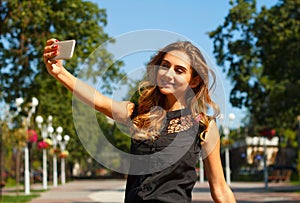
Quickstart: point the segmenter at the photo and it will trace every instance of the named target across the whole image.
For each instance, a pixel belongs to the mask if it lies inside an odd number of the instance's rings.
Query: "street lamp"
[[[229,186],[231,184],[231,180],[230,173],[231,173],[230,168],[230,162],[229,145],[229,138],[230,128],[228,127],[224,127],[223,132],[225,136],[226,142],[227,140],[227,145],[225,149],[225,165],[226,177],[226,181]],[[229,121],[230,121],[229,125],[230,127],[231,123],[235,118],[235,114],[231,113],[230,113],[228,117],[229,117]]]
[[[229,148],[229,135],[230,131],[228,127],[224,127],[223,132],[223,133],[225,136],[226,141],[227,143],[225,149],[225,163],[226,179],[227,183],[229,186],[231,182],[230,173],[230,165]]]
[[[48,116],[47,120],[47,124],[43,124],[44,119],[43,118],[44,117],[40,116],[41,115],[37,116],[35,120],[38,125],[39,130],[40,129],[42,137],[44,142],[46,138],[47,138],[50,133],[52,125],[52,115]],[[47,190],[47,153],[45,148],[43,148],[43,189]]]
[[[65,135],[63,138],[65,139],[62,139],[62,137],[63,136],[59,135],[58,134],[57,139],[61,149],[61,151],[63,154],[66,149],[66,146],[70,138],[69,135]],[[65,158],[63,155],[61,158],[61,183],[64,184],[65,184],[66,180],[65,171]]]
[[[231,113],[229,115],[230,124],[231,126],[231,122],[235,119],[235,114]]]
[[[25,193],[26,195],[30,194],[30,180],[29,161],[29,154],[28,143],[26,139],[26,144],[24,148],[24,179]],[[28,109],[24,109],[28,112],[28,114],[25,120],[25,128],[26,134],[28,131],[28,127],[29,127],[32,115],[35,113],[36,109],[37,106],[39,102],[37,98],[33,97],[32,96],[32,100],[30,104],[28,105],[32,108]],[[20,98],[17,98],[15,102],[17,108],[17,112],[20,113],[21,111],[21,106],[24,102],[24,100],[21,96]]]
[[[56,128],[56,133],[54,133],[54,130],[52,126],[50,127],[49,128],[49,133],[50,131],[49,135],[52,140],[53,146],[53,153],[54,151],[53,156],[53,186],[56,187],[57,187],[57,158],[56,154],[57,144],[57,136],[61,136],[62,131],[63,133],[63,128],[60,126]]]

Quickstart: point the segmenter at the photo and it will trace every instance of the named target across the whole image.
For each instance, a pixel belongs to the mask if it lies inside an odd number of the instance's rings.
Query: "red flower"
[[[35,143],[37,142],[38,138],[38,134],[32,129],[28,129],[27,132],[27,136],[28,142]]]
[[[43,140],[38,143],[38,148],[39,150],[44,149],[46,149],[50,147],[50,145],[46,142]]]

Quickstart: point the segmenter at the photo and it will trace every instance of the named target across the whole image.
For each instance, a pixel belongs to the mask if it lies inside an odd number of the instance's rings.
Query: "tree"
[[[1,65],[0,70],[0,100],[12,105],[16,98],[21,96],[29,100],[34,96],[39,99],[38,114],[44,115],[44,119],[49,115],[53,115],[53,123],[55,127],[59,126],[63,126],[64,130],[63,134],[68,134],[72,137],[67,147],[71,151],[72,159],[81,158],[87,154],[80,144],[78,137],[76,135],[72,117],[72,94],[67,91],[64,87],[48,75],[43,62],[42,55],[46,40],[53,37],[61,40],[72,39],[76,39],[76,46],[74,55],[72,59],[65,62],[65,65],[70,72],[74,74],[79,71],[82,64],[86,64],[84,72],[86,78],[91,78],[95,80],[97,76],[101,75],[103,82],[102,88],[103,92],[108,93],[112,91],[110,84],[120,80],[124,75],[120,70],[122,62],[113,60],[113,56],[107,52],[104,46],[99,46],[108,41],[114,41],[104,32],[103,27],[107,25],[105,9],[101,9],[95,4],[87,1],[77,0],[72,1],[60,0],[36,0],[30,1],[6,0],[1,2],[1,14],[0,45],[1,50],[0,55],[0,61]],[[96,48],[97,50],[97,57],[88,57]],[[97,69],[93,68],[93,64],[98,64]],[[106,71],[104,75],[102,71]]]
[[[68,69],[73,73],[79,69],[79,64],[86,60],[89,55],[105,42],[112,39],[102,30],[106,23],[106,14],[104,9],[99,9],[94,3],[78,0],[70,2],[61,0],[43,1],[21,1],[13,0],[11,1],[3,1],[1,7],[1,16],[3,24],[1,31],[1,41],[0,45],[3,51],[1,53],[1,86],[4,88],[0,90],[2,97],[7,103],[19,96],[27,96],[32,93],[31,88],[38,86],[39,79],[43,80],[48,77],[42,61],[42,55],[46,40],[52,37],[60,39],[77,39],[75,57],[71,60],[67,62]],[[111,54],[102,48],[98,53],[98,57],[94,63],[98,62],[104,65],[97,71],[89,72],[88,77],[94,77],[100,74],[102,69],[106,68],[112,64],[110,74],[103,75],[104,79],[107,83],[117,81],[120,76],[119,69],[120,63],[113,63]]]
[[[234,106],[239,107],[244,106],[248,108],[251,122],[254,126],[259,126],[262,128],[270,128],[275,126],[279,129],[292,128],[296,116],[300,114],[300,94],[299,90],[300,86],[300,31],[300,14],[299,10],[300,4],[299,0],[292,1],[286,0],[280,0],[274,5],[268,9],[264,5],[260,10],[257,9],[256,0],[231,0],[230,3],[232,7],[225,19],[224,23],[209,33],[210,38],[213,39],[214,47],[214,53],[216,57],[218,65],[223,66],[233,85],[230,95],[230,101]]]

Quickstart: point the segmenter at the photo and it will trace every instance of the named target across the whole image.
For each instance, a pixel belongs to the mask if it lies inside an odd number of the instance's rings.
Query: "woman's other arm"
[[[207,176],[210,188],[211,193],[213,200],[217,203],[235,203],[236,201],[234,195],[232,191],[226,183],[223,171],[220,155],[220,138],[218,130],[215,121],[211,121],[208,128],[206,144],[205,142],[202,146],[202,150],[204,150],[205,156],[203,160],[205,169]]]

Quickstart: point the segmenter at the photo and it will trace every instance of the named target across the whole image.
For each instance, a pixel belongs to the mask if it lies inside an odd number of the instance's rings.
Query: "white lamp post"
[[[231,180],[230,173],[231,173],[230,168],[230,161],[229,146],[226,146],[225,151],[225,165],[226,177],[226,181],[229,186],[231,184]],[[225,136],[226,141],[227,141],[228,143],[229,139],[230,128],[226,127],[224,127],[223,132]],[[232,113],[230,113],[228,117],[229,117],[230,123],[231,125],[231,122],[235,119],[235,115]]]
[[[22,108],[21,110],[21,106],[24,102],[24,100],[21,96],[20,98],[17,98],[15,102],[16,108],[17,106],[17,111],[18,113],[21,112]]]
[[[203,183],[204,181],[204,166],[202,157],[200,154],[199,167],[199,179],[200,183]]]
[[[66,150],[66,146],[70,138],[69,135],[65,135],[63,138],[65,139],[62,139],[62,137],[63,136],[59,135],[58,134],[57,139],[61,149],[61,152],[64,152]],[[65,171],[65,157],[61,157],[61,183],[64,184],[65,184],[66,180]]]
[[[29,160],[29,153],[28,144],[26,140],[26,144],[24,148],[24,179],[25,193],[26,195],[30,194],[30,179]],[[37,106],[39,102],[37,98],[33,97],[32,96],[32,100],[30,104],[29,104],[31,108],[29,109],[27,109],[28,114],[25,121],[25,127],[26,133],[27,133],[31,118],[34,113],[35,113],[36,109]],[[24,104],[24,99],[20,97],[21,98],[17,98],[15,103],[17,107],[17,110],[18,114],[21,110],[21,106],[23,102]]]
[[[57,158],[56,154],[57,144],[57,136],[61,136],[62,131],[63,133],[63,128],[60,126],[56,128],[56,133],[54,133],[54,131],[53,127],[49,127],[50,136],[52,140],[54,153],[53,154],[53,186],[56,187],[57,187],[58,183],[57,178],[58,174],[57,173]]]
[[[228,144],[225,149],[225,163],[226,179],[228,185],[232,184],[231,183],[230,172],[230,162],[229,149]],[[225,136],[226,141],[228,142],[229,138],[229,135],[230,131],[228,127],[225,127],[223,130],[223,132]]]
[[[47,123],[48,124],[43,124],[43,117],[39,115],[40,116],[37,116],[35,120],[38,125],[38,126],[41,131],[41,135],[43,139],[44,142],[46,138],[47,138],[50,133],[52,125],[52,115],[48,116]],[[47,190],[47,154],[46,149],[43,149],[43,189]]]

